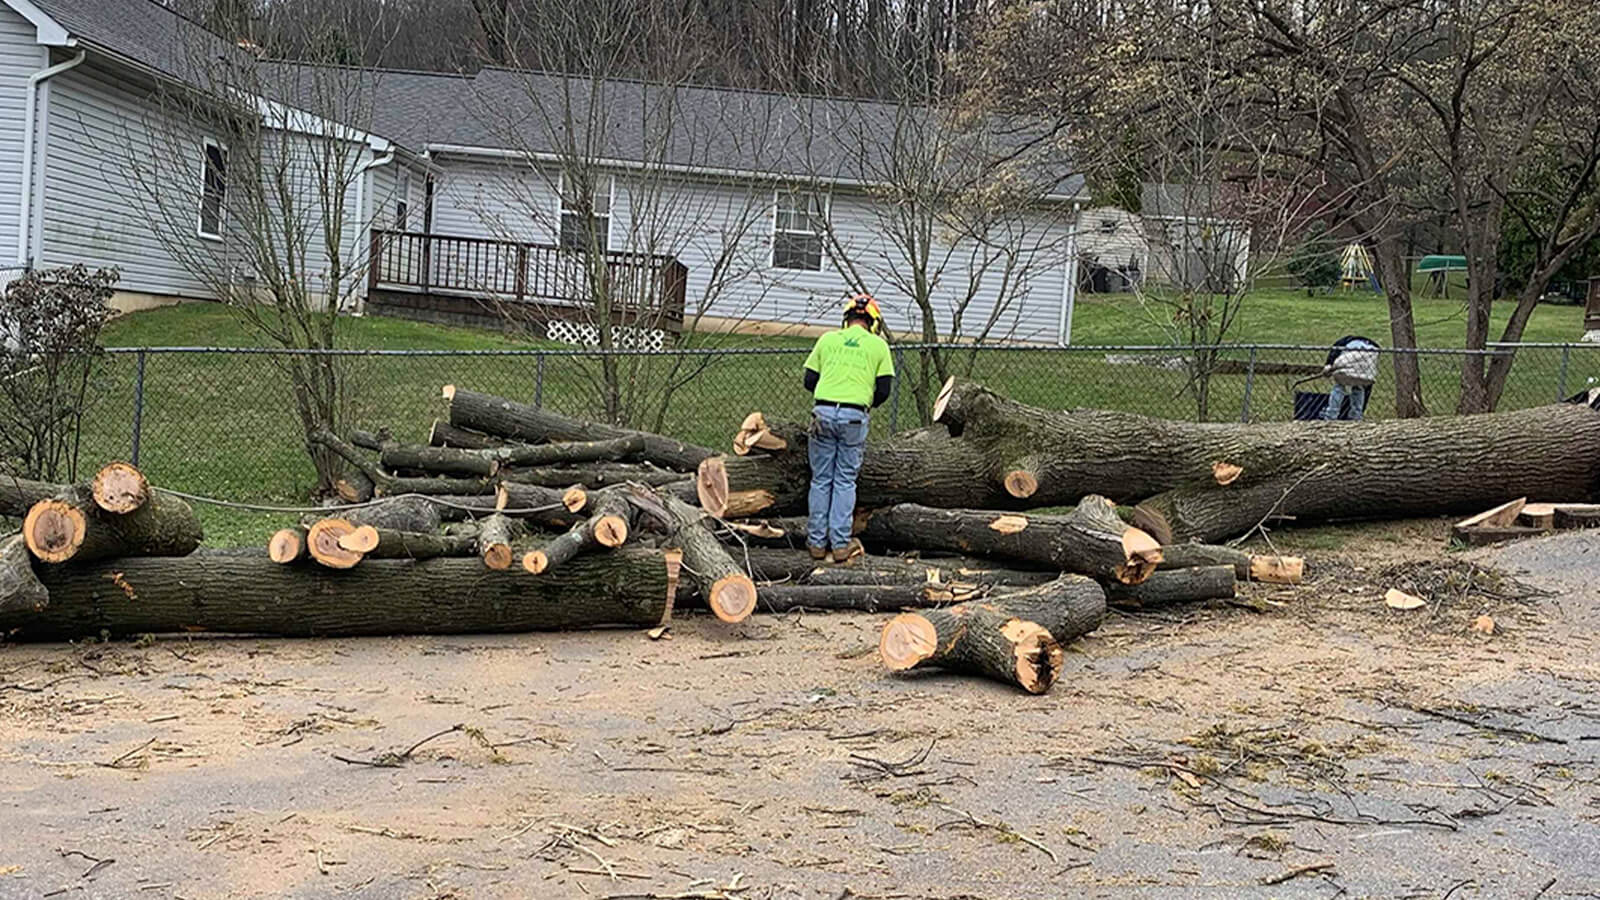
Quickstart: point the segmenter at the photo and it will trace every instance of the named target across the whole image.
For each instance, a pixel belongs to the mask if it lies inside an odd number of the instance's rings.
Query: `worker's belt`
[[[851,403],[820,400],[815,400],[815,406],[827,406],[846,409],[850,409],[865,412],[869,411],[867,405]]]

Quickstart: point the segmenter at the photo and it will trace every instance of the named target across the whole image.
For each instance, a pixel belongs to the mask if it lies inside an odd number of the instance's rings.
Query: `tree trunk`
[[[703,511],[674,496],[664,494],[660,498],[670,519],[668,544],[683,550],[683,565],[697,585],[699,594],[720,620],[736,624],[748,617],[756,609],[757,591],[753,581],[705,525]]]
[[[786,582],[809,585],[927,585],[968,590],[998,586],[1021,587],[1043,584],[1059,577],[1059,571],[1034,571],[1003,567],[989,560],[961,557],[924,559],[889,556],[859,556],[844,564],[813,560],[807,551],[761,547],[731,549],[735,560],[746,564],[752,576],[759,582]],[[768,592],[764,584],[761,590],[764,601]]]
[[[1044,564],[1063,570],[1136,585],[1150,576],[1162,559],[1161,547],[1148,534],[1123,522],[1107,499],[1090,495],[1068,515],[1026,515],[976,510],[942,510],[906,503],[871,513],[861,536],[866,543],[907,548],[937,549]]]
[[[1298,557],[1275,555],[1255,555],[1229,547],[1188,542],[1164,544],[1162,548],[1163,559],[1157,570],[1176,570],[1228,565],[1234,570],[1236,580],[1284,584],[1300,584],[1303,575],[1304,561]]]
[[[644,451],[645,441],[641,433],[611,439],[582,442],[570,442],[535,445],[515,445],[486,450],[470,451],[497,461],[503,466],[551,466],[622,460],[639,454]],[[673,473],[674,479],[682,478],[681,474]]]
[[[1386,297],[1391,327],[1391,348],[1398,350],[1417,348],[1411,294],[1411,274],[1404,257],[1404,249],[1395,235],[1384,225],[1384,233],[1374,243],[1374,264]],[[1418,356],[1413,353],[1395,353],[1391,355],[1395,386],[1395,411],[1398,418],[1415,418],[1428,415],[1422,396]]]
[[[148,481],[140,470],[128,463],[114,462],[101,468],[93,478],[90,487],[92,496],[97,506],[106,512],[124,514],[134,511],[147,502],[150,492]]]
[[[947,586],[910,584],[780,584],[759,586],[761,613],[780,613],[798,610],[878,613],[911,608],[941,607],[972,597],[975,592],[965,591],[958,595]]]
[[[1136,585],[1125,585],[1108,581],[1103,583],[1109,605],[1116,608],[1135,609],[1158,607],[1179,603],[1219,599],[1232,599],[1235,595],[1235,570],[1231,565],[1212,566],[1158,571],[1145,581]]]
[[[501,482],[512,484],[530,484],[551,487],[578,485],[592,490],[632,482],[658,487],[687,480],[682,473],[662,469],[649,464],[609,463],[592,463],[581,466],[530,468],[503,471],[500,476]]]
[[[39,501],[57,496],[68,490],[69,486],[22,479],[0,473],[0,516],[19,518],[25,516],[32,506]]]
[[[512,542],[523,534],[524,528],[519,521],[497,513],[481,520],[477,546],[478,554],[487,568],[498,571],[510,569],[513,559]]]
[[[693,471],[701,461],[713,455],[713,451],[659,435],[574,419],[549,411],[493,396],[457,388],[453,385],[444,387],[444,397],[449,403],[449,421],[451,425],[507,438],[535,443],[562,441],[595,441],[637,436],[644,443],[638,454],[640,459],[661,466],[682,471]]]
[[[445,535],[402,531],[385,528],[372,528],[375,540],[359,549],[363,554],[363,561],[385,559],[406,559],[419,560],[443,557],[469,557],[478,553],[480,537],[477,533]]]
[[[323,447],[343,458],[349,464],[359,470],[373,483],[375,496],[395,496],[406,494],[474,495],[493,492],[494,484],[487,479],[424,477],[412,478],[391,476],[363,456],[357,448],[326,429],[318,429],[308,437],[312,443]]]
[[[431,427],[428,442],[432,446],[474,450],[489,449],[506,446],[506,441],[473,431],[452,426],[447,421],[435,419]]]
[[[522,560],[524,570],[535,575],[541,575],[581,554],[596,548],[614,548],[623,546],[630,534],[637,513],[620,489],[591,494],[590,517],[573,525],[568,531],[539,548],[526,554]]]
[[[113,557],[136,556],[181,556],[191,553],[198,547],[203,536],[200,522],[188,504],[175,496],[157,491],[139,508],[127,514],[108,513],[97,507],[87,487],[68,488],[60,497],[40,500],[29,509],[22,528],[29,550],[42,561],[56,563],[72,560],[81,563]]]
[[[1065,576],[1046,585],[943,609],[901,614],[885,625],[880,636],[879,657],[892,672],[928,666],[975,674],[1018,686],[1031,693],[1045,693],[1059,676],[1063,662],[1063,644],[1097,628],[1105,613],[1105,595],[1097,583],[1078,576]]]
[[[0,614],[0,633],[16,629],[13,637],[24,640],[58,640],[100,635],[102,629],[116,635],[194,631],[265,634],[301,637],[322,636],[514,632],[594,627],[604,625],[655,626],[667,608],[667,570],[661,552],[630,548],[573,561],[561,572],[533,580],[523,574],[486,571],[476,559],[376,560],[346,571],[278,565],[259,552],[249,555],[203,551],[182,559],[122,559],[93,565],[46,568],[39,574],[52,599],[47,611]]]
[[[384,442],[380,449],[380,464],[390,470],[406,470],[440,474],[491,478],[499,471],[500,465],[495,459],[483,455],[478,451]]]
[[[0,614],[15,612],[40,612],[49,604],[49,594],[37,578],[32,567],[32,559],[22,534],[13,534],[0,538]]]

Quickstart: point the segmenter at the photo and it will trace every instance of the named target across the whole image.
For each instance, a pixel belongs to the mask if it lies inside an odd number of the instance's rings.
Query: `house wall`
[[[675,257],[688,268],[687,316],[704,315],[724,328],[731,322],[775,322],[803,326],[835,326],[848,285],[831,254],[825,255],[820,272],[783,269],[771,265],[775,190],[767,183],[619,173],[613,198],[610,245],[613,250],[660,253]],[[559,178],[552,170],[500,161],[445,157],[436,161],[444,168],[435,197],[435,233],[553,243],[558,238]],[[918,327],[919,318],[908,295],[896,288],[894,274],[907,269],[882,225],[885,211],[861,192],[839,191],[830,198],[830,222],[839,248],[883,307],[891,328],[902,333]],[[1067,215],[1049,211],[1028,221],[1026,246],[1043,248],[1024,267],[1026,288],[1004,311],[991,336],[1053,342],[1065,291]],[[945,266],[933,299],[940,333],[952,332],[955,312],[969,288],[971,247],[961,247]],[[994,307],[1001,275],[997,267],[981,280],[981,288],[963,314],[962,335],[972,335],[983,328]]]
[[[15,265],[20,209],[23,192],[22,177],[23,137],[28,77],[47,65],[47,50],[35,42],[36,30],[23,17],[0,4],[0,268]]]
[[[213,296],[205,283],[180,261],[181,254],[193,254],[194,259],[218,260],[223,244],[197,236],[204,135],[163,115],[149,86],[91,56],[83,64],[46,82],[40,115],[45,151],[43,170],[45,185],[37,235],[37,261],[40,266],[115,266],[121,271],[120,289],[131,292],[201,298]],[[175,158],[174,150],[187,150],[187,159]]]
[[[1148,268],[1149,244],[1147,240],[1143,221],[1138,215],[1115,207],[1099,207],[1083,211],[1078,238],[1079,258],[1085,262],[1115,269],[1134,267],[1144,271]]]

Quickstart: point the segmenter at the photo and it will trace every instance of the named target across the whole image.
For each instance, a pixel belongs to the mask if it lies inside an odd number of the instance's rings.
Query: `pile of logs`
[[[1321,466],[1364,452],[1353,428],[1189,425],[1095,411],[1056,412],[1026,407],[971,384],[951,382],[939,396],[935,426],[869,446],[858,489],[857,536],[864,551],[845,563],[818,562],[807,552],[804,519],[809,474],[805,428],[751,414],[738,426],[728,455],[660,435],[579,420],[503,398],[446,386],[447,416],[433,423],[426,443],[399,442],[386,432],[314,433],[309,440],[348,462],[338,505],[317,516],[287,520],[262,548],[202,549],[200,524],[188,502],[149,485],[138,470],[121,462],[106,466],[87,484],[66,486],[0,479],[0,515],[22,519],[20,533],[0,540],[0,635],[35,640],[200,630],[301,636],[516,631],[606,626],[660,627],[683,605],[699,604],[730,624],[759,611],[848,610],[896,614],[881,631],[880,657],[894,671],[931,667],[976,673],[1042,693],[1061,672],[1064,645],[1098,627],[1107,610],[1231,598],[1239,581],[1297,582],[1302,563],[1201,542],[1239,534],[1274,516],[1326,514],[1328,486],[1349,471]],[[1422,501],[1390,489],[1390,512],[1414,511]]]

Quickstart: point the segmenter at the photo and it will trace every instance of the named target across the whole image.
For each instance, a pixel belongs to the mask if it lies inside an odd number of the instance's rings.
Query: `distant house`
[[[1215,190],[1195,186],[1147,183],[1141,186],[1141,212],[1137,214],[1115,207],[1096,207],[1081,212],[1077,238],[1080,288],[1093,293],[1125,292],[1146,284],[1198,288],[1228,293],[1247,282],[1251,232],[1248,223],[1228,216]]]
[[[899,330],[916,324],[894,258],[903,252],[886,228],[900,199],[883,188],[887,136],[904,131],[904,109],[869,102],[487,70],[470,76],[388,71],[364,73],[371,95],[362,122],[328,122],[296,110],[316,108],[291,94],[260,99],[272,125],[307,141],[353,141],[364,162],[344,205],[341,256],[371,258],[371,276],[345,294],[366,311],[461,322],[491,317],[511,304],[578,305],[576,254],[604,252],[613,281],[641,303],[685,303],[705,328],[832,325],[849,284],[841,268],[880,297]],[[151,0],[0,0],[0,221],[0,246],[15,247],[15,266],[117,265],[124,304],[213,297],[184,263],[191,253],[228,255],[239,238],[224,196],[243,174],[231,170],[227,135],[190,133],[191,124],[166,117],[152,99],[160,86],[188,82],[186,52],[293,70],[289,64],[264,63]],[[939,231],[930,250],[943,268],[933,296],[938,328],[1028,341],[1067,342],[1077,282],[1072,225],[1087,197],[1081,177],[1067,175],[1039,191],[1035,212],[977,242]],[[164,193],[193,214],[184,234],[157,239],[150,213],[132,201],[142,160],[177,146],[186,157],[155,166]],[[582,341],[582,328],[570,325],[559,335]],[[961,165],[958,151],[934,165]]]

